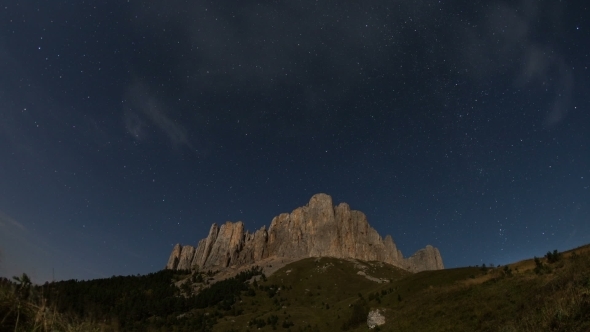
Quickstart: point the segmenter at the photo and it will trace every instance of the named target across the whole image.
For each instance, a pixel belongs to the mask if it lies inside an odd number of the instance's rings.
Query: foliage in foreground
[[[180,289],[172,282],[188,271],[177,271],[165,270],[143,276],[118,276],[110,278],[85,281],[70,280],[37,286],[32,286],[27,276],[23,274],[23,283],[16,278],[16,283],[3,278],[0,290],[0,330],[37,331],[159,331],[210,331],[220,313],[211,315],[200,312],[193,312],[195,308],[216,307],[220,310],[230,310],[241,292],[248,289],[245,281],[261,273],[259,267],[240,273],[234,277],[216,283],[197,294],[181,294]]]

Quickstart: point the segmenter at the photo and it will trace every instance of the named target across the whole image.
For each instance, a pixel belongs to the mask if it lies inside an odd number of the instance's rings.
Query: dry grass
[[[285,308],[273,306],[270,299],[260,292],[255,297],[247,299],[243,315],[221,322],[215,327],[214,331],[226,331],[234,321],[244,330],[247,321],[254,317],[266,318],[269,314],[277,314],[281,320],[289,315],[295,323],[295,329],[304,327],[309,323],[320,330],[339,330],[342,323],[350,314],[350,305],[357,301],[359,292],[368,300],[371,308],[385,308],[387,323],[381,327],[381,331],[522,331],[526,332],[543,331],[585,332],[590,331],[590,249],[566,252],[558,262],[550,263],[545,259],[540,260],[548,267],[537,275],[534,259],[496,268],[463,268],[438,271],[427,271],[410,275],[396,275],[389,284],[364,284],[363,280],[353,278],[360,266],[335,260],[332,267],[319,275],[313,261],[301,261],[284,267],[292,271],[288,277],[281,269],[268,282],[281,281],[294,286],[294,291],[280,293],[288,304]],[[370,300],[369,294],[391,289],[377,300]],[[344,282],[345,288],[332,288],[336,283]],[[366,325],[361,325],[352,331],[366,331]],[[321,307],[329,303],[330,310]],[[372,272],[368,266],[366,270],[377,275],[378,271]],[[270,326],[260,329],[271,331]],[[384,269],[383,273],[393,273]],[[332,294],[342,294],[338,298]]]
[[[505,267],[489,268],[469,267],[411,274],[386,264],[324,258],[309,258],[283,266],[273,262],[266,263],[268,268],[278,269],[264,281],[260,279],[254,295],[242,294],[234,311],[222,313],[212,330],[217,331],[231,331],[260,330],[250,322],[257,320],[268,320],[274,316],[278,317],[278,330],[287,321],[295,324],[290,331],[338,331],[350,319],[354,304],[365,300],[370,308],[385,309],[386,324],[379,329],[383,331],[475,331],[528,332],[539,331],[590,332],[590,246],[585,246],[563,253],[559,261],[550,264],[544,257],[539,260],[547,267],[535,272],[536,265],[533,259],[518,262]],[[103,324],[59,314],[45,305],[38,294],[19,295],[14,285],[0,284],[0,331],[118,331],[116,324]],[[374,282],[357,273],[361,270],[374,277],[388,279],[387,283]],[[214,306],[199,310],[214,315],[220,310]],[[350,331],[367,331],[365,323],[351,327]],[[266,324],[260,331],[272,331],[272,325]]]
[[[74,332],[113,331],[105,326],[101,326],[88,321],[73,317],[69,317],[56,312],[55,308],[48,307],[45,300],[39,295],[30,290],[25,296],[17,291],[17,289],[14,285],[6,284],[0,285],[0,331],[12,331],[16,332],[20,331],[35,332]]]

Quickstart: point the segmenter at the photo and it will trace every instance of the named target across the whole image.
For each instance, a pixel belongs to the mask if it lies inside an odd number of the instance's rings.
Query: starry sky
[[[383,237],[389,233],[406,257],[429,243],[440,249],[446,267],[510,263],[555,249],[564,250],[590,243],[590,6],[586,1],[500,0],[484,1],[427,0],[321,1],[113,1],[3,1],[0,8],[0,276],[10,277],[25,272],[36,282],[67,279],[87,279],[154,272],[164,268],[174,243],[194,244],[206,236],[211,224],[242,220],[251,231],[269,224],[274,216],[306,204],[314,193],[324,192],[366,214],[369,222]]]

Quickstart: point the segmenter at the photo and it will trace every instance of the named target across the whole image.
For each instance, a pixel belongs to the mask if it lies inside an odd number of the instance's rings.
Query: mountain
[[[176,244],[165,268],[175,270],[183,270],[197,267],[202,270],[211,270],[250,265],[272,258],[286,258],[292,261],[309,257],[327,257],[359,259],[366,261],[381,261],[412,272],[445,269],[438,249],[429,245],[405,259],[389,235],[384,239],[370,226],[364,213],[351,209],[345,202],[333,207],[332,199],[329,195],[321,193],[313,196],[306,206],[297,208],[290,213],[284,213],[274,217],[267,231],[266,226],[253,233],[246,231],[243,222],[227,222],[220,226],[213,224],[207,237],[201,240],[196,247]]]
[[[0,331],[194,331],[206,332],[255,331],[344,331],[361,332],[370,329],[395,332],[410,331],[559,331],[590,332],[590,244],[566,252],[550,251],[543,256],[497,267],[483,265],[413,273],[383,262],[331,257],[312,257],[292,261],[268,274],[260,266],[220,270],[163,270],[146,275],[116,276],[107,279],[61,281],[35,285],[25,283],[25,276],[11,280],[0,277]],[[227,278],[226,270],[242,270]]]

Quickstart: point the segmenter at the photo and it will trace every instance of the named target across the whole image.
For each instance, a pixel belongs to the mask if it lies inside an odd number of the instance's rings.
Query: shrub
[[[282,324],[282,327],[286,329],[292,326],[294,326],[294,323],[290,321],[287,319],[286,318]]]
[[[260,329],[260,328],[264,328],[262,327],[266,326],[266,322],[264,319],[260,319],[254,318],[248,322],[248,326],[255,326]]]
[[[369,313],[370,309],[367,302],[364,298],[361,298],[355,302],[352,306],[352,310],[351,314],[349,318],[342,326],[342,330],[347,330],[356,327],[365,322],[366,322],[368,313]]]
[[[551,269],[542,262],[539,258],[535,257],[534,258],[535,265],[534,272],[539,275],[540,275],[544,273],[550,273],[551,271]]]
[[[544,256],[547,258],[548,263],[554,263],[560,260],[561,258],[561,253],[559,253],[556,249],[552,252],[546,252],[548,253]]]

